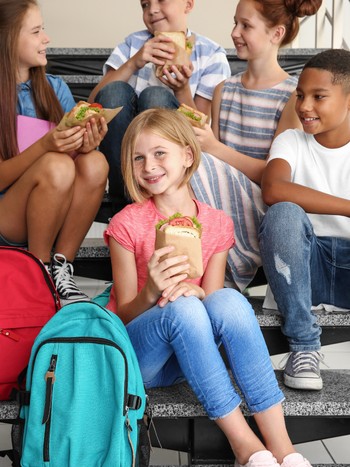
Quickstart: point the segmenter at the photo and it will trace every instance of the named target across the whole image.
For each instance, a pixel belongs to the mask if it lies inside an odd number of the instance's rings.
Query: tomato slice
[[[89,105],[91,106],[89,107],[93,107],[102,109],[104,107],[99,103],[93,103]]]
[[[169,221],[169,225],[176,226],[180,226],[193,227],[193,223],[190,217],[186,216],[183,217],[175,218]]]

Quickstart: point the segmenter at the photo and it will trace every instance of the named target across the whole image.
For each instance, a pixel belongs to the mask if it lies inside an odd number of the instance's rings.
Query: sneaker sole
[[[297,378],[284,374],[284,384],[288,387],[293,388],[291,389],[312,390],[321,390],[323,387],[323,382],[321,378],[317,379],[305,378]]]

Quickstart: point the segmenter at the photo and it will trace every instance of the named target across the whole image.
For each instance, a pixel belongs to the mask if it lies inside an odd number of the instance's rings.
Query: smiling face
[[[166,32],[182,31],[186,33],[187,29],[187,15],[192,9],[194,4],[194,0],[142,0],[140,2],[143,12],[143,21],[150,33],[154,34],[155,31]]]
[[[182,147],[166,139],[155,133],[148,130],[143,130],[137,138],[133,158],[133,170],[135,179],[140,187],[147,191],[151,196],[155,196],[165,194],[174,194],[183,183],[187,168],[193,164],[193,156],[192,151],[189,146]]]
[[[314,135],[316,140],[325,147],[334,148],[343,146],[350,141],[350,94],[345,94],[342,84],[333,84],[333,75],[329,72],[325,70],[314,68],[306,68],[300,75],[298,86],[296,91],[297,97],[295,108],[305,132]]]
[[[254,0],[240,0],[237,6],[234,19],[234,27],[231,36],[239,58],[245,60],[249,59],[260,58],[266,49],[267,53],[270,49],[276,28],[268,28],[266,23],[263,17],[257,9]]]
[[[24,17],[18,41],[19,65],[19,78],[21,82],[23,82],[29,79],[29,69],[33,67],[44,66],[47,64],[46,49],[49,42],[49,39],[44,30],[42,17],[39,7],[35,6],[31,6],[28,10]]]

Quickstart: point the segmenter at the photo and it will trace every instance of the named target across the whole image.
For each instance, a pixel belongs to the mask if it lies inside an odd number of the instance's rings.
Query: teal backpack
[[[124,325],[116,315],[96,303],[90,302],[77,302],[65,306],[44,326],[34,342],[27,372],[26,383],[27,405],[22,405],[21,416],[24,420],[24,427],[21,460],[21,467],[131,467],[137,464],[136,457],[139,431],[145,410],[146,397],[137,359]]]

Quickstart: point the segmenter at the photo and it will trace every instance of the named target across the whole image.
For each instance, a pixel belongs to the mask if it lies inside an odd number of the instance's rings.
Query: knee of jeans
[[[170,320],[175,323],[179,321],[191,327],[196,326],[198,327],[201,320],[204,315],[206,320],[208,319],[205,307],[203,305],[202,301],[195,297],[179,297],[173,302],[169,302],[164,316]]]
[[[269,207],[263,218],[259,231],[259,235],[266,234],[271,237],[273,231],[280,235],[284,236],[288,230],[288,237],[292,230],[300,231],[300,229],[308,219],[303,209],[299,205],[289,202],[280,202]]]
[[[96,96],[95,101],[100,103],[105,107],[115,107],[125,105],[131,101],[137,98],[137,96],[133,88],[128,83],[121,81],[114,81],[107,84],[98,92]]]
[[[209,295],[204,299],[203,303],[212,322],[215,322],[216,324],[225,326],[231,323],[232,326],[239,328],[244,328],[251,325],[252,321],[256,321],[254,312],[249,302],[241,293],[234,289],[228,288],[223,288]]]
[[[166,108],[177,108],[176,100],[173,94],[169,90],[164,88],[160,86],[149,86],[142,91],[139,96],[139,110],[140,112],[147,109],[159,107]]]

